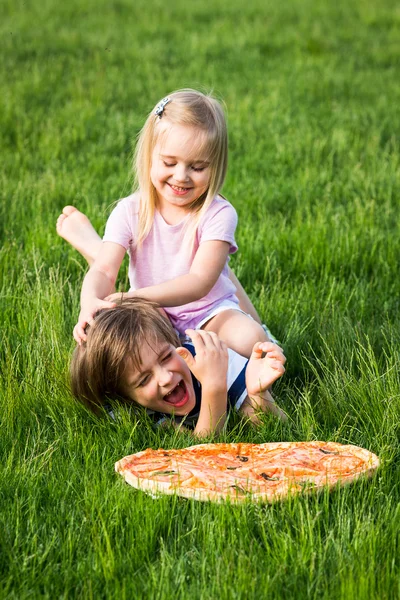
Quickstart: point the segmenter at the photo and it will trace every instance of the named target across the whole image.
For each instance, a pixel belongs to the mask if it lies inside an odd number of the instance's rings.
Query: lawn
[[[400,599],[400,424],[400,294],[399,271],[400,9],[396,1],[291,0],[287,2],[226,0],[110,1],[1,0],[0,11],[2,57],[0,107],[1,196],[0,206],[1,382],[0,393],[0,598],[24,600],[30,598],[207,599]],[[168,92],[185,86],[211,90],[225,102],[229,125],[230,166],[223,192],[239,211],[238,252],[230,262],[265,322],[281,341],[288,359],[286,374],[275,388],[277,398],[290,417],[287,425],[267,416],[256,430],[234,416],[225,432],[209,440],[249,442],[327,440],[360,445],[379,455],[382,464],[375,478],[328,493],[298,497],[272,505],[217,505],[166,497],[156,500],[127,486],[113,470],[115,460],[148,447],[183,447],[196,442],[189,433],[152,429],[149,423],[121,409],[115,422],[93,417],[75,403],[68,388],[68,370],[85,261],[55,233],[55,222],[65,203],[84,210],[101,233],[113,202],[131,192],[130,164],[136,136],[152,106]],[[120,290],[127,286],[126,265],[120,274]]]

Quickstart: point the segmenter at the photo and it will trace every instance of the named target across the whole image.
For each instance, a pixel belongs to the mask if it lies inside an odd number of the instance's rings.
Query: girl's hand
[[[94,315],[100,310],[106,308],[113,308],[117,305],[113,302],[96,298],[89,304],[86,304],[85,307],[82,307],[79,317],[78,322],[75,326],[73,332],[73,337],[80,346],[84,342],[86,342],[87,338],[85,331],[86,326],[91,324],[93,320]]]
[[[286,360],[282,350],[278,345],[271,342],[257,342],[254,346],[246,370],[246,383],[247,391],[249,396],[259,396],[269,388],[278,378],[282,376],[285,371],[284,365]]]
[[[189,368],[196,378],[202,385],[202,390],[217,392],[226,390],[227,385],[226,381],[228,366],[228,351],[226,345],[215,333],[202,330],[193,330],[189,329],[184,332],[191,337],[196,351],[195,357],[186,349],[182,347],[177,348],[177,352],[185,361]]]
[[[136,293],[134,292],[118,292],[109,295],[104,299],[107,301],[117,303],[119,304],[124,299],[136,297]]]

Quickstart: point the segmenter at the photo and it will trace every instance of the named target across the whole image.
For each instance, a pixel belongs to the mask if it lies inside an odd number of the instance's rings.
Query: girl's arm
[[[74,329],[74,337],[77,342],[86,341],[85,327],[90,322],[97,311],[102,308],[109,308],[115,306],[115,303],[103,299],[114,289],[117,276],[126,251],[124,247],[118,244],[110,242],[103,242],[96,258],[85,277],[83,283],[81,293],[81,309],[78,322]]]
[[[154,301],[164,307],[179,306],[193,302],[207,295],[217,281],[222,271],[227,260],[230,246],[228,242],[215,240],[204,242],[199,246],[188,274],[180,276],[157,285],[147,287],[125,294],[124,297],[139,297]],[[116,298],[111,295],[111,299]]]
[[[233,271],[229,267],[229,278],[236,288],[236,294],[239,301],[239,305],[242,310],[251,316],[254,320],[260,324],[263,324],[255,308],[250,299],[247,295],[239,280],[238,280]]]
[[[211,433],[220,431],[226,422],[227,404],[227,385],[228,353],[226,345],[221,341],[215,333],[202,330],[187,330],[186,332],[192,339],[196,352],[195,358],[183,347],[176,349],[200,383],[202,392],[200,414],[194,432],[199,437],[205,436]]]

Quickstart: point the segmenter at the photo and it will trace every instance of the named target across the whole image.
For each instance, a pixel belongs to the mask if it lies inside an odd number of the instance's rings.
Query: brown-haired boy
[[[181,344],[172,325],[155,303],[136,298],[124,301],[118,306],[100,311],[87,329],[87,341],[75,349],[71,365],[71,381],[74,395],[95,411],[106,404],[106,398],[120,398],[125,402],[133,402],[143,407],[160,422],[169,417],[173,418],[175,422],[194,426],[195,435],[204,435],[222,428],[226,420],[228,409],[234,407],[253,421],[257,421],[256,410],[269,411],[285,419],[284,414],[273,401],[268,389],[284,372],[285,358],[279,346],[270,342],[256,343],[249,360],[228,349],[215,333],[202,330],[187,330],[193,341]]]

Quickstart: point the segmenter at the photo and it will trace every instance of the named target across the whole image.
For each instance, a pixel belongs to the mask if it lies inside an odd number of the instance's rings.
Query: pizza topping
[[[153,473],[152,472],[152,476],[163,475],[173,475],[178,474],[178,472],[173,470],[168,470],[170,471],[165,470],[167,471],[157,471]]]
[[[260,474],[261,477],[267,481],[278,481],[279,479],[279,477],[272,477],[267,474],[264,472]]]
[[[248,462],[249,458],[244,456],[237,455],[236,458],[240,460],[242,462]]]
[[[318,450],[324,454],[333,454],[338,455],[339,453],[338,451],[334,451],[328,450],[322,448],[318,448],[320,449]]]
[[[228,469],[226,470],[235,470],[239,468],[240,467],[229,466],[225,467]]]

